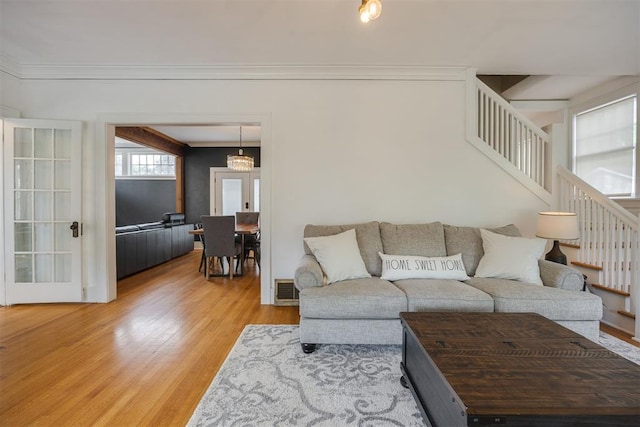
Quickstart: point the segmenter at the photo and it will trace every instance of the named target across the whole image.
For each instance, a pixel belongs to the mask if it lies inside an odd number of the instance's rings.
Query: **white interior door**
[[[81,122],[17,119],[5,119],[3,125],[3,144],[4,182],[3,189],[4,211],[4,228],[5,304],[55,302],[77,302],[82,300],[81,267],[81,161]]]
[[[211,186],[211,215],[235,215],[236,212],[259,212],[260,208],[259,200],[260,198],[260,173],[257,168],[250,172],[237,172],[212,168],[211,175],[212,179]]]

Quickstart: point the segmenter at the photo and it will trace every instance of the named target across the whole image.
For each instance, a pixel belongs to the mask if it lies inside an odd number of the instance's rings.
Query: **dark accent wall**
[[[186,220],[187,223],[195,223],[200,222],[200,215],[209,215],[210,200],[209,202],[210,190],[209,186],[210,174],[209,167],[226,167],[226,163],[227,155],[238,154],[238,147],[204,147],[202,148],[187,148],[184,157],[185,208]],[[244,154],[254,157],[254,167],[260,167],[260,147],[243,147]]]
[[[116,226],[162,221],[162,214],[166,212],[174,212],[176,205],[176,180],[156,179],[152,180],[138,179],[117,179],[115,189],[116,197]]]

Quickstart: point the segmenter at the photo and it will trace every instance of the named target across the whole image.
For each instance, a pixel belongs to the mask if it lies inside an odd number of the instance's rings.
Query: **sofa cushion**
[[[390,282],[374,277],[337,282],[327,286],[307,288],[300,291],[300,315],[309,318],[357,319],[397,319],[401,311],[407,311],[407,300],[405,294]]]
[[[380,276],[381,272],[381,260],[377,253],[383,251],[383,248],[380,236],[379,223],[374,221],[367,223],[347,225],[306,225],[304,231],[304,237],[313,237],[334,235],[354,228],[356,232],[356,237],[362,258],[369,274],[376,276]],[[306,254],[312,254],[311,250],[305,242],[304,244],[304,250]]]
[[[441,222],[436,222],[425,224],[404,224],[400,225],[383,222],[380,225],[380,233],[384,250],[383,253],[394,255],[410,255],[427,257],[446,256],[446,251],[443,226]]]
[[[405,255],[390,255],[379,253],[382,260],[382,279],[392,281],[404,279],[421,278],[461,280],[466,280],[470,278],[467,275],[462,261],[461,254],[458,254],[447,257],[424,257]]]
[[[445,236],[446,254],[450,255],[462,253],[462,258],[468,275],[471,276],[475,275],[476,268],[484,253],[483,250],[480,228],[476,227],[461,227],[444,224],[443,226]],[[490,231],[498,234],[516,237],[520,237],[521,233],[515,225],[511,224],[502,227],[487,229]]]
[[[491,296],[475,288],[458,281],[442,279],[408,279],[395,281],[394,284],[407,295],[408,311],[459,311],[494,312],[494,302]]]
[[[481,229],[484,254],[480,261],[476,270],[476,277],[509,279],[543,285],[538,264],[538,260],[544,252],[547,240],[536,238],[528,238],[504,236]]]
[[[341,233],[329,236],[313,237],[304,238],[304,240],[311,250],[313,254],[320,264],[326,276],[329,283],[350,279],[370,277],[362,259],[356,239],[356,234],[354,228]]]
[[[465,283],[478,289],[492,296],[494,300],[494,311],[499,312],[534,312],[542,315],[552,320],[599,320],[602,316],[602,302],[598,296],[585,292],[564,290],[556,288],[531,284],[504,279],[473,277]]]
[[[152,223],[148,223],[138,224],[139,229],[142,230],[148,230],[161,228],[165,228],[165,224],[162,222],[150,222]]]
[[[115,228],[115,232],[116,234],[120,234],[134,232],[140,231],[140,228],[136,225],[128,225],[124,226],[120,226]]]

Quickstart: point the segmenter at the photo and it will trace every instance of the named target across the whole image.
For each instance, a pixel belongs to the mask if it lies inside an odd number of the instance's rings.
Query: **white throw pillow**
[[[387,280],[396,280],[418,278],[465,280],[469,279],[466,273],[461,254],[445,257],[430,257],[395,255],[391,255],[379,253],[382,261],[382,273],[381,278]]]
[[[484,254],[479,263],[474,277],[510,279],[534,284],[543,285],[540,276],[538,261],[545,249],[546,240],[534,238],[535,239],[505,236],[480,229],[483,244]]]
[[[355,229],[351,229],[335,235],[328,236],[304,238],[311,251],[321,266],[327,278],[328,283],[351,279],[372,277],[367,270],[361,255],[357,241]]]

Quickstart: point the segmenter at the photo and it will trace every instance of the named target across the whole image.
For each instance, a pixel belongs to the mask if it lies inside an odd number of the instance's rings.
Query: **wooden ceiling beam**
[[[147,146],[158,150],[178,156],[183,156],[187,145],[160,132],[148,127],[135,127],[117,126],[115,134],[118,137]]]

